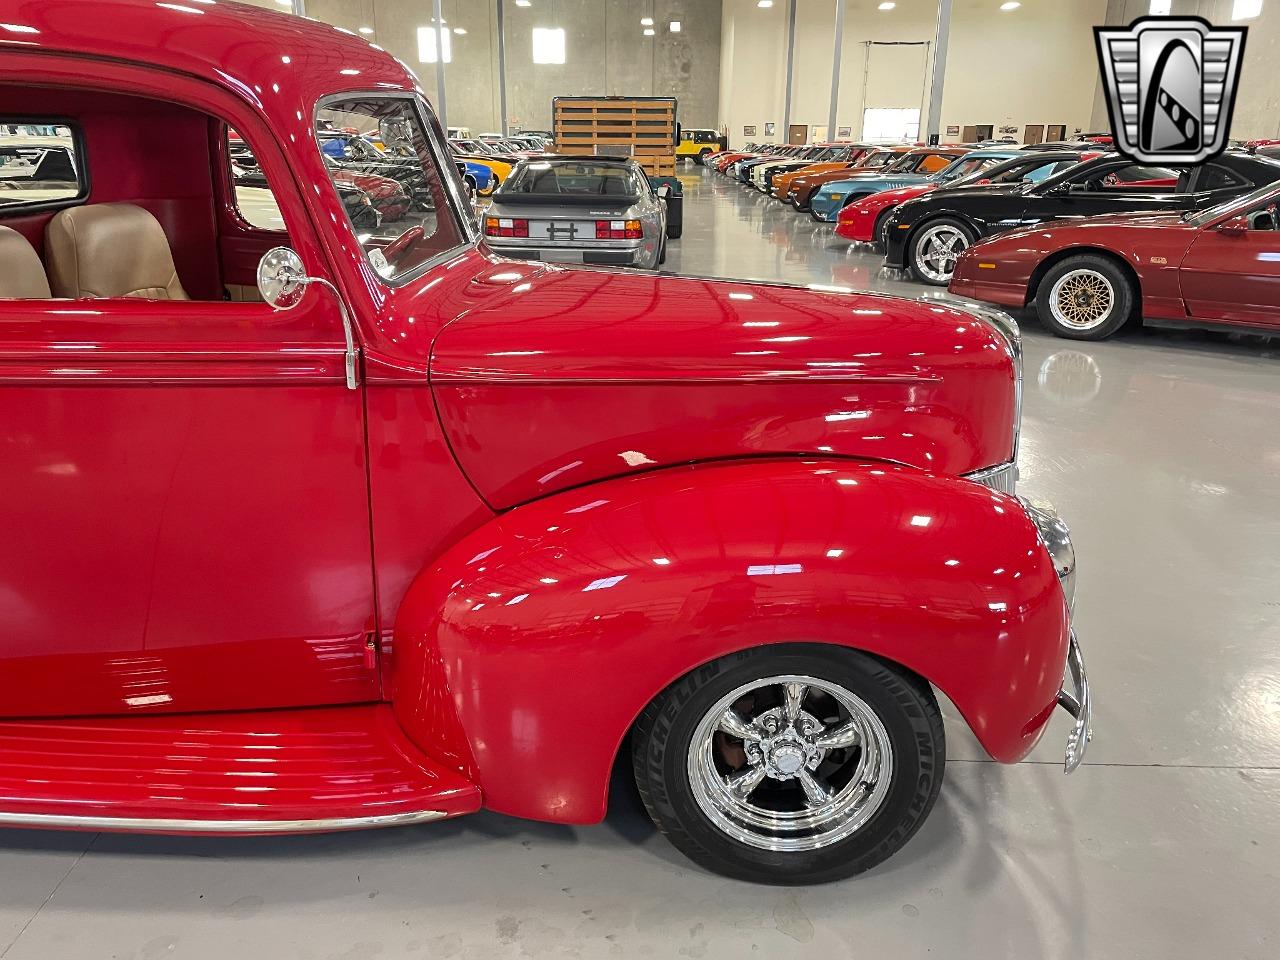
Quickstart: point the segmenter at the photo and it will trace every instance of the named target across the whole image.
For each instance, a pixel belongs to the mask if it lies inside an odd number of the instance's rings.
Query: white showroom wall
[[[1027,125],[1065,124],[1068,138],[1078,129],[1089,129],[1099,80],[1093,28],[1105,21],[1107,0],[1024,0],[1016,10],[1001,12],[997,0],[954,0],[941,121],[943,128],[976,124],[992,124],[998,137],[1002,126],[1016,128],[1012,135],[1021,140]],[[944,136],[943,140],[960,141],[960,136]]]
[[[982,124],[1016,127],[1020,138],[1027,124],[1065,124],[1068,134],[1091,124],[1097,87],[1092,27],[1105,21],[1107,0],[1024,0],[1016,11],[1000,11],[998,0],[954,0],[942,111],[942,128]],[[891,10],[880,11],[878,0],[846,0],[837,127],[850,126],[853,138],[860,136],[864,107],[927,107],[930,57],[936,33],[937,0],[899,0]],[[744,125],[755,125],[762,137],[766,120],[779,123],[776,140],[786,137],[781,128],[785,82],[786,0],[778,0],[771,9],[759,9],[756,0],[724,0],[720,102],[720,121],[728,126],[732,142],[742,142]],[[835,0],[797,0],[795,59],[791,122],[825,126],[828,118],[834,34]],[[890,43],[922,45],[891,48]],[[959,134],[942,139],[959,141]]]

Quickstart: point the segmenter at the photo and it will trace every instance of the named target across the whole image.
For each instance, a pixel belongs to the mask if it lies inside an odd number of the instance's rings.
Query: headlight
[[[1051,505],[1043,502],[1033,502],[1025,498],[1020,498],[1028,515],[1036,527],[1041,541],[1049,554],[1061,583],[1069,608],[1073,606],[1075,594],[1076,558],[1069,528]]]

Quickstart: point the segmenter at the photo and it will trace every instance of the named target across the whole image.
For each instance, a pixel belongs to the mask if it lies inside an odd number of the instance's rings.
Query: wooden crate
[[[625,149],[651,176],[673,175],[675,163],[676,101],[672,98],[559,97],[553,99],[553,128],[556,152],[564,154],[585,153],[619,156]]]

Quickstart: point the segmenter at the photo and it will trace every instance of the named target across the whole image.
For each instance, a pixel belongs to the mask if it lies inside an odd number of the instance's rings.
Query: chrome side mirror
[[[295,306],[301,299],[304,291],[311,279],[307,277],[300,257],[290,248],[281,246],[269,250],[261,259],[257,269],[257,287],[264,301],[276,310],[283,310]]]
[[[257,269],[257,287],[264,301],[276,311],[290,309],[300,302],[307,286],[318,285],[330,290],[337,299],[345,337],[345,378],[348,389],[356,389],[359,383],[357,353],[353,325],[341,293],[328,279],[307,276],[301,258],[290,247],[274,247],[262,256]]]

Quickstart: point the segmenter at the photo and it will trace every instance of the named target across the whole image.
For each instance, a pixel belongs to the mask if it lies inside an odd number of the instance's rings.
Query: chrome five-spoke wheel
[[[912,254],[911,263],[918,278],[937,285],[944,285],[950,282],[959,256],[972,244],[972,237],[960,224],[946,220],[925,227],[912,241]]]
[[[857,830],[878,810],[886,796],[893,769],[893,755],[885,725],[862,699],[841,686],[808,676],[774,676],[742,685],[720,699],[703,718],[695,731],[689,757],[689,776],[698,805],[712,822],[734,839],[763,849],[796,851],[813,849],[836,842]]]
[[[910,672],[866,653],[833,644],[776,644],[747,649],[702,666],[673,683],[648,705],[637,722],[632,739],[633,771],[642,800],[658,827],[687,856],[713,871],[756,882],[792,884],[826,882],[867,870],[903,847],[928,815],[941,787],[946,742],[937,703],[928,684]]]

